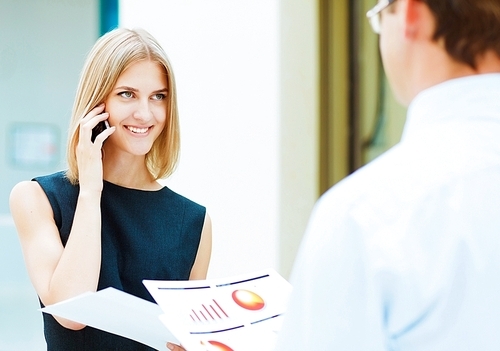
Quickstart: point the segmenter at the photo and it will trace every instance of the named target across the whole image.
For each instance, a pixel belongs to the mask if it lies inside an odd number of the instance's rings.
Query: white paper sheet
[[[158,305],[112,288],[108,288],[94,293],[87,293],[65,301],[43,308],[43,312],[55,315],[135,340],[161,351],[167,351],[166,341],[182,344],[188,351],[268,351],[273,350],[292,286],[274,270],[270,269],[227,278],[192,281],[158,281],[144,280],[144,284],[154,298]]]
[[[163,313],[158,305],[123,292],[113,288],[108,288],[94,293],[86,293],[71,299],[43,308],[42,311],[99,329],[135,340],[158,350],[167,350],[166,345],[167,340],[178,344],[178,341],[159,319],[159,315]]]
[[[291,289],[291,285],[277,273],[273,270],[266,270],[229,278],[199,281],[143,281],[146,287],[165,314],[160,317],[162,321],[171,332],[175,334],[185,348],[190,351],[262,351],[273,350]]]

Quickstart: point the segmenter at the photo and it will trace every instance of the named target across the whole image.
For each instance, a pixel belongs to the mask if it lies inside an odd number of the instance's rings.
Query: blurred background
[[[271,267],[288,277],[313,204],[324,191],[398,142],[404,123],[405,110],[393,100],[381,68],[377,38],[370,30],[364,15],[376,0],[24,0],[0,0],[0,242],[0,351],[43,350],[45,346],[37,297],[27,276],[16,232],[9,212],[8,199],[11,187],[17,182],[66,168],[65,161],[66,136],[75,90],[86,55],[98,37],[114,27],[143,27],[159,40],[172,62],[178,87],[182,143],[181,160],[177,172],[163,183],[176,191],[206,206],[213,220],[214,246],[209,279]]]

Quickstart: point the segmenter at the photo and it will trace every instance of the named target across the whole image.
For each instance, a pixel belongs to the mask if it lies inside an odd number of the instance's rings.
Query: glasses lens
[[[397,0],[382,0],[376,4],[372,9],[368,11],[366,15],[369,20],[370,23],[373,30],[376,34],[380,34],[381,18],[381,17],[380,13],[386,8],[396,1]]]

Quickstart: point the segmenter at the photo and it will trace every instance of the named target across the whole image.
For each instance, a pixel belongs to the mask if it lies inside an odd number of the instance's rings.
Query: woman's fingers
[[[85,122],[99,114],[103,112],[106,104],[102,103],[101,104],[97,106],[90,111],[84,116],[82,118],[82,122]]]
[[[107,138],[115,131],[116,127],[112,126],[114,127],[110,127],[104,130],[96,136],[95,141],[94,139],[94,144],[100,146],[98,147],[102,147],[102,145]]]
[[[91,140],[92,135],[92,131],[97,125],[99,123],[109,118],[109,113],[103,111],[105,106],[104,102],[93,109],[89,112],[81,119],[80,124],[80,140]]]
[[[183,347],[169,342],[167,344],[167,348],[172,351],[186,351]]]
[[[87,140],[91,141],[92,131],[97,125],[99,123],[109,118],[109,113],[105,112],[102,113],[92,117],[91,119],[85,119],[89,116],[87,115],[80,123],[80,140]]]

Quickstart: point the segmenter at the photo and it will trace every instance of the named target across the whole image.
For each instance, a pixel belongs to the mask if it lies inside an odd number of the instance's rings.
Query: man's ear
[[[405,18],[405,36],[409,39],[422,39],[424,38],[431,39],[434,32],[434,18],[426,3],[421,0],[407,0],[403,3],[401,3]]]

